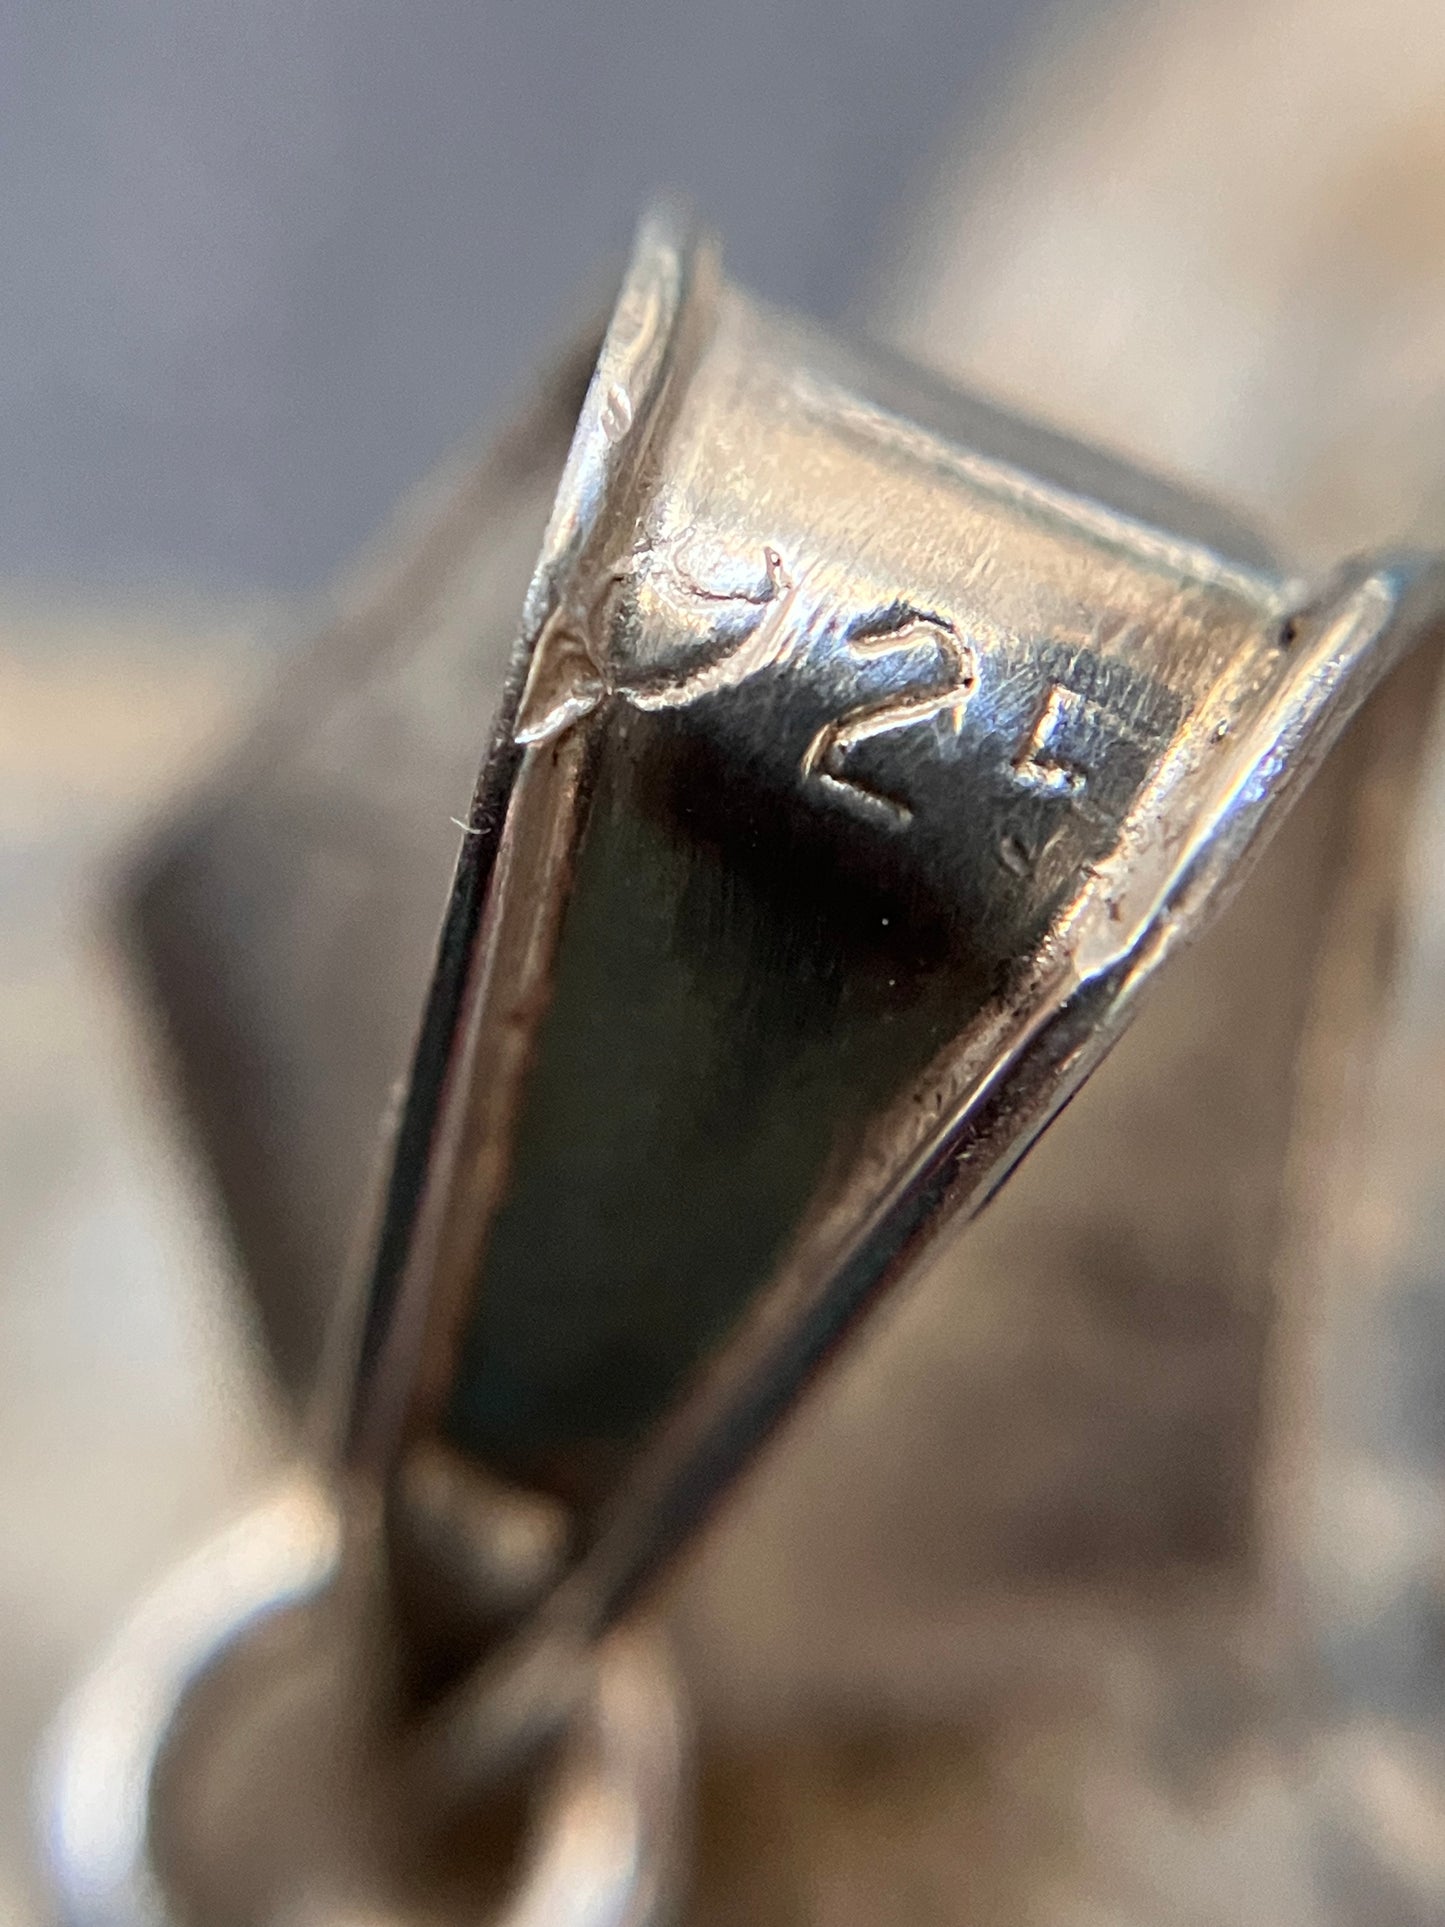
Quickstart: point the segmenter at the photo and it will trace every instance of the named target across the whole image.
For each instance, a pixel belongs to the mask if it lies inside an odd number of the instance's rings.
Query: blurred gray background
[[[842,309],[886,250],[900,209],[936,165],[956,123],[971,116],[1046,0],[246,0],[4,0],[0,7],[0,256],[5,264],[0,333],[0,577],[130,589],[177,583],[243,596],[308,588],[331,573],[457,437],[496,415],[599,262],[623,245],[641,200],[660,185],[692,194],[727,238],[731,270],[766,293],[827,317]]]

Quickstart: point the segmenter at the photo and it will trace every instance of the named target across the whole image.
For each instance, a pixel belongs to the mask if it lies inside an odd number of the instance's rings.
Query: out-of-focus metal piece
[[[148,984],[181,1097],[203,1145],[242,1257],[278,1381],[303,1408],[312,1393],[341,1281],[357,1258],[357,1228],[413,1040],[463,816],[515,644],[517,616],[546,526],[602,326],[589,314],[548,359],[526,404],[486,451],[467,450],[404,503],[378,545],[332,594],[318,642],[289,670],[254,735],[222,771],[193,793],[140,857],[123,906],[134,955]]]
[[[48,1866],[65,1919],[76,1927],[117,1927],[165,1922],[171,1913],[152,1863],[150,1807],[155,1768],[185,1696],[232,1643],[260,1629],[267,1620],[315,1600],[337,1576],[342,1540],[339,1517],[329,1494],[318,1480],[301,1478],[287,1486],[176,1568],[135,1612],[91,1674],[72,1694],[55,1725],[43,1780],[41,1820]]]
[[[1437,1845],[1445,1829],[1439,1681],[1445,1538],[1439,1410],[1445,1276],[1434,1257],[1445,1161],[1431,1111],[1437,1080],[1439,694],[1422,685],[1334,771],[1313,864],[1328,907],[1291,968],[1319,978],[1297,1100],[1292,1202],[1274,1229],[1276,1260],[1237,1275],[1202,1238],[1173,1252],[1152,1239],[1151,1303],[1198,1334],[1181,1359],[1178,1417],[1201,1437],[1246,1439],[1237,1479],[1214,1474],[1243,1526],[1236,1544],[1192,1565],[1199,1615],[1180,1628],[1159,1590],[1119,1570],[1109,1623],[1089,1658],[1069,1738],[1077,1761],[1040,1826],[1070,1863],[1046,1878],[1064,1916],[1102,1909],[1132,1926],[1178,1915],[1311,1927],[1437,1921],[1445,1910]],[[1190,0],[1189,4],[1062,11],[980,125],[960,126],[949,164],[917,211],[917,245],[880,285],[883,324],[908,354],[1142,460],[1197,477],[1274,530],[1292,555],[1314,559],[1381,542],[1439,543],[1445,530],[1445,251],[1445,15],[1414,0],[1387,0],[1367,13],[1334,0]],[[1146,1341],[1101,1296],[1088,1308],[1103,1381],[1127,1388]],[[1091,1464],[1096,1446],[1154,1403],[1124,1388],[1111,1413],[1080,1412],[1053,1445],[1058,1463]],[[1249,1193],[1230,1179],[1223,1139],[1208,1131],[1197,1164],[1221,1226],[1248,1222]],[[977,1655],[995,1704],[1007,1640],[964,1603],[951,1650]],[[1112,1074],[1117,1117],[1152,1101],[1160,1074],[1131,1042]],[[1034,1169],[1006,1202],[1014,1232],[1035,1243],[1049,1207]],[[1137,1205],[1112,1201],[1122,1244],[1165,1207],[1166,1172]],[[1189,1504],[1192,1485],[1157,1457],[1159,1501]],[[1086,1625],[1092,1603],[1082,1588],[1059,1606],[1063,1639]],[[1036,1517],[1049,1492],[1046,1469],[1014,1498],[1017,1517]],[[1136,1672],[1150,1684],[1114,1702],[1092,1684]],[[1228,1292],[1233,1335],[1206,1322],[1210,1291]],[[1188,1362],[1234,1396],[1190,1396]],[[895,1634],[893,1679],[907,1679],[910,1628]],[[1000,1812],[1022,1784],[992,1760]],[[1257,1182],[1288,1195],[1272,1158],[1259,1158]],[[1029,1360],[994,1368],[1027,1395]],[[983,1290],[998,1300],[1005,1279],[984,1257]],[[982,1357],[948,1385],[952,1396],[989,1366]],[[1151,1741],[1174,1734],[1172,1779]],[[1100,1132],[1103,1162],[1128,1149]]]
[[[57,1721],[42,1787],[46,1858],[65,1927],[168,1927],[178,1919],[204,1922],[475,1919],[484,1899],[495,1927],[656,1927],[672,1917],[687,1839],[685,1743],[671,1671],[655,1639],[632,1629],[598,1649],[576,1691],[566,1745],[547,1767],[518,1848],[507,1825],[495,1843],[485,1809],[459,1818],[480,1835],[481,1847],[460,1853],[410,1808],[400,1818],[376,1750],[384,1748],[387,1674],[356,1596],[367,1576],[342,1572],[344,1537],[333,1494],[313,1476],[299,1474],[170,1574],[134,1614]]]
[[[1274,1539],[1271,1575],[1302,1632],[1299,1663],[1309,1687],[1301,1750],[1310,1797],[1309,1841],[1333,1920],[1359,1927],[1375,1921],[1424,1922],[1445,1916],[1445,1859],[1438,1794],[1445,1785],[1445,1673],[1440,1642],[1445,1501],[1439,1474],[1445,1377],[1445,1319],[1440,1252],[1445,1106],[1445,736],[1439,709],[1420,701],[1413,715],[1400,703],[1370,719],[1386,750],[1357,789],[1344,828],[1355,885],[1329,935],[1301,1057],[1300,1126],[1290,1176],[1290,1223],[1281,1258],[1281,1354],[1293,1369],[1278,1385],[1268,1496]]]

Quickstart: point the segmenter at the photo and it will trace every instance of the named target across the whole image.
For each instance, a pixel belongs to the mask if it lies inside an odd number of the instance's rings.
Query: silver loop
[[[178,1927],[183,1911],[167,1887],[154,1850],[153,1804],[158,1766],[196,1687],[238,1646],[285,1612],[319,1602],[340,1579],[342,1523],[332,1496],[317,1478],[299,1471],[256,1508],[178,1565],[140,1604],[102,1659],[68,1699],[51,1732],[40,1779],[42,1838],[59,1917],[67,1927]],[[491,1920],[499,1927],[656,1927],[667,1915],[679,1873],[686,1746],[674,1680],[656,1641],[629,1628],[598,1649],[591,1690],[582,1701],[534,1809],[529,1840],[514,1890]],[[405,1927],[407,1911],[389,1903],[368,1917],[368,1927]],[[295,1918],[320,1927],[331,1909],[307,1904]]]

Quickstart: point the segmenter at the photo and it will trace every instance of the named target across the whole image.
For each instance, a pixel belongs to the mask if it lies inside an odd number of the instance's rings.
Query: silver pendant
[[[507,693],[464,836],[339,1389],[332,1472],[294,1487],[163,1591],[75,1703],[57,1776],[56,1877],[75,1923],[169,1921],[207,1849],[175,1762],[262,1699],[246,1658],[296,1632],[298,1678],[329,1674],[310,1713],[272,1728],[367,1765],[315,1799],[328,1816],[295,1850],[337,1909],[335,1882],[374,1880],[390,1917],[426,1906],[402,1876],[421,1833],[454,1829],[568,1734],[531,1866],[497,1918],[523,1920],[557,1865],[579,1922],[661,1918],[683,1829],[679,1715],[623,1622],[832,1353],[942,1229],[976,1213],[1120,1035],[1154,969],[1202,927],[1360,703],[1445,610],[1445,575],[1433,556],[1367,559],[1314,588],[1289,578],[1250,534],[1160,483],[765,307],[723,280],[712,242],[667,210],[645,222],[592,375],[525,603]],[[95,1766],[122,1737],[129,1803],[105,1815]],[[617,1824],[568,1861],[582,1814],[600,1803]],[[387,1834],[376,1814],[406,1815],[405,1848]]]

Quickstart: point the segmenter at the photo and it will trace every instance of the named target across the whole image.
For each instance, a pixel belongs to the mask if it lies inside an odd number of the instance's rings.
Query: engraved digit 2
[[[934,688],[915,694],[898,693],[857,707],[820,728],[811,741],[802,760],[802,774],[816,779],[847,802],[901,825],[911,820],[912,810],[904,803],[873,788],[846,773],[846,757],[855,746],[881,734],[919,723],[941,714],[949,715],[955,734],[960,729],[963,711],[978,679],[973,652],[951,626],[932,616],[909,615],[899,627],[880,633],[850,636],[847,647],[857,656],[871,659],[931,645],[941,659],[941,680]]]

